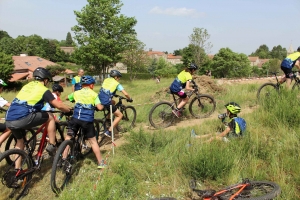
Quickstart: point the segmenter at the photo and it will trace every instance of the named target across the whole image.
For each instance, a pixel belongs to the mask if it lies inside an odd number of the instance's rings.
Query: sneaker
[[[175,109],[171,111],[173,112],[173,113],[178,119],[181,115],[181,111],[176,109]]]
[[[104,161],[103,159],[99,165],[98,163],[97,169],[102,169],[107,167],[107,166],[104,162]]]
[[[193,128],[191,131],[191,137],[195,138],[197,136]]]
[[[109,130],[107,130],[103,133],[108,137],[111,137],[112,134],[111,133]]]
[[[46,150],[49,154],[50,156],[54,156],[56,152],[57,149],[55,145],[49,143],[46,148]]]

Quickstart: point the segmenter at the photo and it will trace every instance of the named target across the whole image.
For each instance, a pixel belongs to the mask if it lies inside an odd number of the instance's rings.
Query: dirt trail
[[[249,79],[231,80],[220,79],[216,81],[206,76],[196,76],[194,78],[196,82],[200,89],[200,92],[204,94],[222,93],[224,91],[224,84],[236,84],[251,83],[256,84],[254,83],[262,84],[268,82],[275,81],[271,78],[259,79]],[[217,119],[218,113],[216,110],[213,114],[206,118],[196,119],[190,116],[188,117],[183,116],[182,118],[178,119],[169,127],[164,130],[168,131],[173,131],[180,127],[188,127],[196,125],[199,125],[208,120]],[[165,94],[170,89],[164,88],[157,92],[152,98],[156,101],[160,100],[164,100],[171,101],[172,99],[171,95],[166,96]],[[151,126],[148,121],[143,123],[138,123],[134,130],[138,130],[142,127],[146,131],[151,132],[157,130]],[[116,134],[116,138],[114,143],[117,147],[121,145],[125,142],[125,138],[120,135]],[[250,107],[243,108],[242,116],[245,114],[253,112],[258,106]],[[111,142],[108,142],[107,144],[101,147],[101,150],[109,150],[112,146]]]

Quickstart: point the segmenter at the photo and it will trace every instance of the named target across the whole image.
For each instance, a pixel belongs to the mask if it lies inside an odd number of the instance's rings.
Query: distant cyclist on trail
[[[217,117],[225,124],[225,129],[222,133],[216,134],[196,135],[192,129],[192,131],[191,136],[195,138],[209,138],[208,142],[210,142],[215,139],[220,140],[226,141],[226,142],[230,140],[227,138],[235,138],[242,137],[244,132],[245,132],[246,126],[246,121],[242,118],[237,116],[239,112],[240,114],[241,108],[237,103],[233,102],[230,102],[225,105],[226,111],[226,113],[221,114]],[[225,123],[225,117],[229,117],[229,121]]]
[[[189,90],[192,91],[194,90],[191,86],[190,84],[192,80],[192,76],[198,68],[196,64],[192,63],[186,68],[186,69],[181,72],[180,72],[171,85],[170,88],[171,93],[176,95],[180,97],[180,102],[177,107],[172,111],[173,113],[176,117],[180,117],[182,115],[181,111],[182,109],[189,100],[189,98],[183,89]]]
[[[289,55],[283,60],[281,64],[281,68],[285,75],[280,81],[280,83],[284,83],[286,80],[286,86],[289,90],[292,79],[293,73],[292,74],[292,69],[295,65],[300,71],[300,45],[297,50],[298,51]]]

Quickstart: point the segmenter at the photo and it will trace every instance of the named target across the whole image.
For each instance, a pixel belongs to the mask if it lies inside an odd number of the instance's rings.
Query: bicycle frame
[[[244,184],[238,184],[229,188],[224,189],[217,192],[211,197],[204,197],[203,200],[213,200],[215,196],[216,197],[217,197],[227,192],[235,189],[240,189],[232,195],[229,200],[233,200],[236,197],[248,186],[250,186],[249,182]]]
[[[194,94],[198,95],[199,94],[198,91],[198,86],[194,80],[192,80],[193,86],[191,86],[195,89],[193,91],[187,94],[187,95],[189,98]],[[173,100],[172,106],[174,107],[174,105],[176,109],[178,105],[178,101],[180,100],[180,97],[178,97],[174,94],[169,91],[167,92],[171,94],[172,94]]]

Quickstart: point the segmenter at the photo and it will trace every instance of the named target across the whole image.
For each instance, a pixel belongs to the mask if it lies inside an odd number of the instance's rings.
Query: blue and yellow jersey
[[[76,76],[72,79],[72,83],[71,81],[72,85],[74,85],[74,91],[80,90],[82,86],[80,82],[81,82],[81,77],[80,76]]]
[[[102,105],[110,105],[111,103],[112,98],[114,94],[115,94],[117,90],[120,91],[124,90],[123,86],[116,80],[115,79],[111,77],[112,78],[106,78],[103,83],[99,93],[99,98],[101,102]]]
[[[245,131],[246,127],[246,123],[244,119],[239,117],[234,117],[229,120],[228,125],[229,126],[231,130],[229,134],[227,135],[230,137],[238,137],[243,136],[243,131]]]
[[[288,56],[282,61],[281,66],[285,68],[292,69],[294,66],[296,62],[296,61],[300,59],[300,52],[297,52],[293,53]]]
[[[76,91],[68,96],[68,97],[70,101],[75,101],[75,104],[73,118],[75,118],[83,121],[92,122],[94,121],[94,116],[95,106],[98,104],[100,104],[100,101],[98,97],[98,94],[91,89],[87,87],[85,87],[80,90]]]
[[[45,98],[44,94],[47,92],[50,93],[53,98],[49,97],[48,100],[53,100],[54,98],[50,91],[41,82],[37,81],[32,81],[23,87],[12,102],[6,114],[6,120],[8,121],[12,121],[20,119],[27,116],[29,114],[33,112],[38,112],[39,110],[40,112],[43,107],[45,102]]]
[[[187,73],[184,69],[182,72],[180,72],[173,82],[170,87],[170,90],[173,92],[178,92],[185,88],[186,86],[186,82],[192,80],[192,76],[188,71]]]

